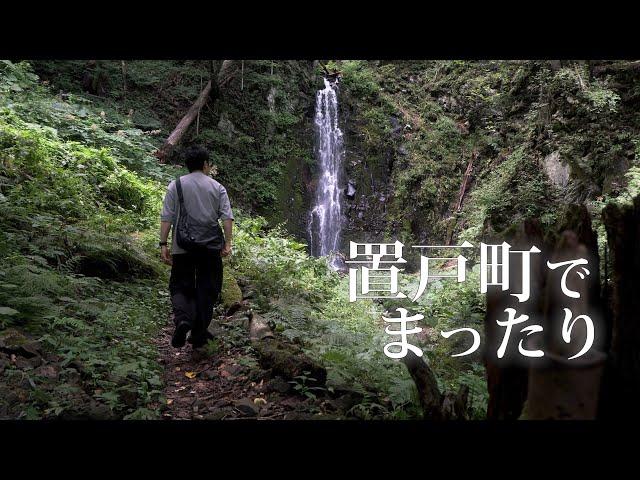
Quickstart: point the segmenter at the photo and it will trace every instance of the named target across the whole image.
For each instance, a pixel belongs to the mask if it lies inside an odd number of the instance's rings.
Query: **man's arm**
[[[231,254],[232,250],[233,222],[233,218],[225,219],[224,218],[223,222],[225,241],[225,245],[221,252],[221,256],[227,256]]]
[[[160,243],[167,243],[168,237],[172,224],[171,222],[167,221],[161,221],[160,236]],[[172,262],[172,260],[168,245],[161,245],[161,257],[162,261],[170,265]]]
[[[221,252],[221,256],[229,256],[232,252],[232,231],[234,218],[229,199],[226,189],[222,186],[220,186],[220,197],[218,213],[218,218],[222,219],[223,223],[225,239],[225,245]]]
[[[175,220],[176,208],[175,204],[174,187],[175,182],[171,182],[168,187],[163,203],[163,206],[160,217],[161,222],[160,235],[160,243],[166,243],[172,224]],[[161,248],[161,258],[164,263],[171,264],[172,262],[170,251],[168,245],[163,245]]]

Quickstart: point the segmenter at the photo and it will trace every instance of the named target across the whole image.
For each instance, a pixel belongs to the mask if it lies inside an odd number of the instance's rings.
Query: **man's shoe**
[[[186,341],[186,337],[188,332],[191,328],[189,323],[185,322],[181,322],[176,328],[172,337],[171,345],[175,348],[180,348],[184,346]]]

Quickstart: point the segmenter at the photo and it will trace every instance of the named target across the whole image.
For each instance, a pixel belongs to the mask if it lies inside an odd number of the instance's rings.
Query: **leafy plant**
[[[309,376],[312,373],[309,371],[304,371],[302,375],[295,376],[293,380],[288,382],[293,385],[294,390],[300,394],[305,396],[310,399],[315,400],[317,397],[314,392],[319,391],[326,391],[326,388],[317,386],[310,386],[318,380]]]

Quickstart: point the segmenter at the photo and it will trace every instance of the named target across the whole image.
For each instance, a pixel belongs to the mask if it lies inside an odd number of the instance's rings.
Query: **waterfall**
[[[317,148],[316,152],[318,163],[320,167],[320,175],[317,187],[315,204],[310,212],[308,227],[311,254],[315,256],[325,256],[338,251],[340,246],[341,224],[341,191],[340,184],[343,153],[343,135],[338,125],[338,104],[335,86],[324,78],[325,88],[318,91],[316,95],[315,122],[317,134]]]

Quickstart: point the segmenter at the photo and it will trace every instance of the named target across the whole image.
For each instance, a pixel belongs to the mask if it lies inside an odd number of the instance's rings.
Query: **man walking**
[[[222,287],[223,270],[222,257],[232,254],[232,239],[233,215],[225,187],[209,176],[210,170],[209,153],[205,148],[198,146],[188,147],[185,153],[185,163],[190,173],[179,177],[179,181],[173,181],[169,184],[164,200],[161,218],[160,244],[162,261],[172,266],[169,287],[174,314],[175,330],[172,339],[172,346],[179,348],[185,345],[187,333],[191,330],[190,341],[195,349],[203,346],[212,336],[207,329],[212,319],[214,303],[218,302]],[[188,250],[177,244],[177,230],[182,214],[193,224],[190,240],[199,245]],[[173,228],[171,254],[167,242],[169,233]],[[224,238],[217,222],[223,220]]]

